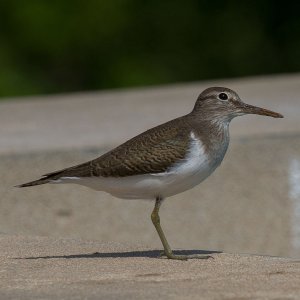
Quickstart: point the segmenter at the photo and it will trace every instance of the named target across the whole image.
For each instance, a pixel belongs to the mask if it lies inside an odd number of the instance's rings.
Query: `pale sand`
[[[206,81],[165,86],[108,91],[18,98],[15,102],[14,100],[0,102],[0,154],[40,151],[62,150],[71,148],[79,149],[83,147],[113,147],[142,132],[152,127],[182,115],[191,111],[200,92],[211,86],[226,86],[237,91],[242,100],[250,104],[264,107],[282,113],[286,118],[273,121],[266,117],[258,116],[249,116],[237,118],[233,121],[230,129],[231,137],[260,136],[268,134],[298,133],[300,129],[299,122],[300,103],[299,99],[300,91],[300,75],[295,73],[290,75],[283,75],[224,80]]]
[[[217,249],[229,252],[244,252],[300,258],[300,191],[298,182],[300,177],[300,74],[294,74],[212,81],[147,88],[22,98],[18,100],[0,103],[0,232],[11,234],[82,238],[118,242],[141,243],[160,248],[160,243],[150,219],[153,203],[142,201],[124,201],[103,193],[72,185],[58,186],[48,185],[27,189],[17,189],[12,186],[37,178],[42,174],[73,165],[92,159],[145,129],[190,111],[199,92],[208,86],[221,85],[235,89],[245,101],[283,113],[285,119],[275,119],[258,116],[246,116],[233,120],[230,128],[232,141],[223,163],[210,178],[192,190],[167,199],[161,210],[162,223],[170,243],[174,247],[186,248]]]
[[[157,258],[159,251],[147,247],[82,240],[0,235],[0,299],[7,299],[300,299],[300,261],[277,257],[245,255],[222,253],[212,253],[212,259],[205,260],[174,261],[166,259]],[[190,252],[200,252],[194,250]]]
[[[231,129],[233,141],[223,164],[213,176],[195,189],[167,200],[161,211],[162,223],[172,246],[187,249],[214,249],[237,253],[247,252],[299,257],[300,249],[299,179],[300,171],[300,100],[300,75],[289,75],[197,83],[154,88],[30,98],[0,103],[0,173],[1,177],[0,196],[0,231],[8,234],[0,236],[0,299],[230,299],[300,299],[299,261],[290,259],[226,254],[213,254],[214,260],[181,262],[156,259],[160,243],[149,218],[153,204],[149,202],[124,201],[80,187],[70,186],[44,186],[33,189],[16,189],[12,186],[33,179],[44,173],[89,159],[150,127],[189,111],[193,105],[197,95],[203,88],[213,85],[223,85],[236,89],[245,101],[283,113],[285,118],[280,120],[251,116],[234,120]],[[98,242],[59,238],[68,237],[100,240]],[[28,235],[45,235],[53,238],[27,238]],[[53,258],[27,259],[41,256],[54,256]],[[139,242],[152,247],[133,246]]]

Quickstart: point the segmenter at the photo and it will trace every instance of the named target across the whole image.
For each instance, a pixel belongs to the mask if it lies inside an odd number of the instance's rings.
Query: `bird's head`
[[[203,91],[199,96],[194,107],[193,112],[194,113],[201,115],[201,118],[206,119],[218,120],[223,121],[230,121],[235,117],[247,114],[255,114],[273,117],[276,118],[284,118],[281,114],[262,108],[250,105],[243,102],[240,98],[237,93],[230,89],[222,87],[212,87]]]

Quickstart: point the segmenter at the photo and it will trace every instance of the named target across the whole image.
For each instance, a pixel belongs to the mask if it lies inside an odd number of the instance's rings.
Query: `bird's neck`
[[[199,118],[194,118],[193,121],[193,126],[195,133],[199,138],[205,146],[206,152],[213,156],[224,156],[227,150],[229,143],[230,138],[229,135],[229,126],[230,120],[225,120],[217,118],[215,119],[202,120]]]

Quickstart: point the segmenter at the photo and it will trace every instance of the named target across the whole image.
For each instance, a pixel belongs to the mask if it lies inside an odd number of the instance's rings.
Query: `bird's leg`
[[[168,242],[160,225],[159,209],[161,205],[162,201],[163,200],[159,197],[156,198],[155,206],[153,210],[151,215],[151,219],[156,229],[164,248],[164,254],[169,258],[174,255],[173,254],[171,248],[168,243]]]
[[[208,255],[194,254],[196,255],[177,255],[173,254],[171,247],[170,247],[162,229],[160,224],[159,209],[161,205],[163,199],[159,197],[156,198],[155,206],[153,210],[151,215],[151,219],[156,229],[161,241],[164,248],[164,250],[163,254],[167,256],[167,258],[172,259],[182,260],[186,260],[190,258],[207,259],[212,257]]]

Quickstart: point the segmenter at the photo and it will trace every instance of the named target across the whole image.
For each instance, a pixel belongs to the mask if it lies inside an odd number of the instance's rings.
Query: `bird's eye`
[[[225,93],[220,93],[218,96],[219,99],[225,101],[223,100],[228,100],[228,95]]]

